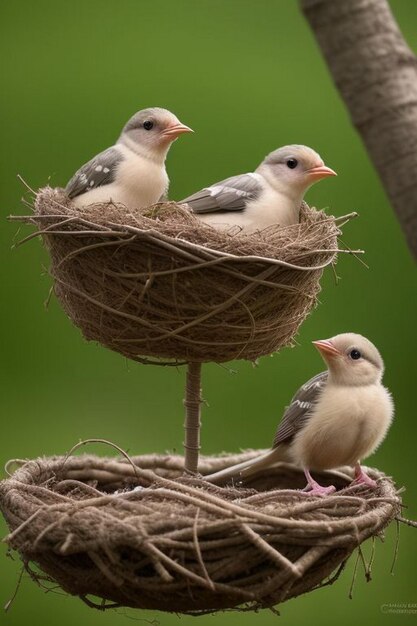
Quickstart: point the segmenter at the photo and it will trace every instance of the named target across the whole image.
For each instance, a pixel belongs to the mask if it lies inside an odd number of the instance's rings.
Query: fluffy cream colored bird
[[[354,467],[356,484],[363,483],[373,488],[377,485],[363,470],[359,462],[374,452],[385,437],[393,418],[394,408],[390,393],[382,384],[384,365],[379,351],[369,340],[359,334],[343,333],[330,339],[313,342],[326,362],[328,369],[312,378],[299,389],[285,413],[276,433],[271,451],[258,458],[231,467],[206,477],[211,483],[223,482],[230,478],[244,478],[282,461],[294,463],[303,468],[307,479],[306,492],[312,495],[327,495],[335,490],[335,486],[323,487],[312,478],[310,471],[330,470],[347,464]]]
[[[236,225],[247,234],[273,225],[287,226],[298,222],[301,204],[306,191],[315,183],[324,178],[337,175],[334,171],[325,165],[321,157],[311,148],[301,145],[290,145],[279,148],[268,155],[254,172],[231,177],[205,188],[181,201],[189,206],[199,219],[220,230],[228,230]]]
[[[165,166],[165,160],[172,142],[184,133],[193,132],[190,128],[181,123],[175,115],[166,109],[155,107],[142,110],[133,115],[124,127],[118,140],[114,145],[100,153],[79,169],[67,184],[66,191],[76,206],[82,207],[101,202],[111,202],[120,203],[132,210],[148,206],[158,202],[168,191],[169,181]]]

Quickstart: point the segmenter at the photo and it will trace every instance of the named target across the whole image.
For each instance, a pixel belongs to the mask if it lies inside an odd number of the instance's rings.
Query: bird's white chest
[[[314,411],[305,428],[301,430],[295,438],[292,448],[292,453],[303,465],[312,469],[329,469],[344,465],[351,465],[371,454],[383,440],[391,423],[393,412],[392,401],[389,394],[382,385],[371,385],[358,388],[340,387],[326,390],[315,407]]]
[[[250,231],[261,230],[273,225],[286,226],[299,222],[299,209],[300,203],[295,202],[291,199],[276,190],[271,185],[267,184],[259,198],[248,203],[246,208],[245,213]]]
[[[164,166],[135,155],[123,161],[119,164],[116,179],[118,188],[120,188],[119,194],[124,197],[125,201],[119,200],[131,208],[139,208],[156,203],[167,190],[169,184],[169,180]]]
[[[117,166],[115,174],[115,179],[112,183],[98,187],[87,192],[74,199],[74,203],[80,207],[99,202],[110,202],[121,203],[131,210],[142,208],[158,202],[163,194],[167,192],[169,184],[168,176],[164,165],[138,155],[122,146],[121,150],[125,157]]]

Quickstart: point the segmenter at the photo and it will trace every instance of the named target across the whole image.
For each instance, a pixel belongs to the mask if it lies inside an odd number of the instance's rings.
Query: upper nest
[[[55,284],[55,292],[68,315],[88,339],[94,340],[134,360],[143,360],[144,356],[185,362],[226,361],[237,358],[252,359],[274,352],[291,341],[302,322],[315,305],[323,268],[335,261],[337,252],[338,220],[303,204],[300,223],[289,227],[270,227],[257,234],[246,235],[235,231],[221,232],[203,223],[182,205],[165,203],[132,213],[120,204],[99,204],[80,209],[73,206],[62,190],[46,188],[37,194],[34,214],[31,218],[42,234],[51,255],[51,271]]]
[[[182,477],[183,457],[149,455],[125,460],[85,456],[57,457],[17,463],[22,467],[0,484],[0,507],[11,531],[6,543],[19,551],[31,576],[42,584],[46,580],[57,582],[65,591],[80,597],[91,606],[91,594],[103,600],[94,606],[101,609],[122,606],[186,613],[196,613],[228,608],[251,610],[268,607],[318,587],[368,537],[382,534],[383,529],[400,511],[401,502],[392,481],[376,470],[366,470],[379,483],[375,490],[362,486],[347,486],[352,478],[340,471],[319,477],[323,484],[335,483],[341,490],[325,498],[307,496],[295,489],[303,486],[303,473],[294,467],[282,464],[261,472],[244,487],[220,487],[209,484],[201,477]],[[253,451],[239,455],[201,458],[201,472],[210,473],[260,454]],[[42,569],[41,574],[31,567],[32,560]]]

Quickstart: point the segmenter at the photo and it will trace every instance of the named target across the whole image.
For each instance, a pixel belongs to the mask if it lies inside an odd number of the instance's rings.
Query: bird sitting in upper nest
[[[299,222],[300,207],[306,191],[315,183],[324,178],[337,175],[334,171],[325,165],[320,156],[313,149],[302,145],[289,145],[276,150],[267,155],[255,172],[234,176],[207,187],[183,200],[201,220],[216,228],[223,230],[238,226],[246,233],[254,232],[272,225],[288,226]]]
[[[108,202],[121,203],[131,210],[149,206],[158,202],[165,196],[168,190],[169,180],[165,167],[165,160],[170,146],[182,133],[194,132],[189,127],[182,124],[174,114],[165,109],[156,107],[142,110],[133,115],[124,127],[116,144],[103,151],[81,167],[66,185],[66,192],[78,208],[97,203],[104,203]]]

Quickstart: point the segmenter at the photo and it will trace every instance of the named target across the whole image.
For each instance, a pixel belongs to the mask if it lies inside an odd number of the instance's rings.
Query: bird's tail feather
[[[277,447],[264,454],[259,456],[224,469],[203,477],[209,482],[215,484],[223,484],[232,478],[241,479],[246,478],[266,467],[275,463],[281,460],[285,460],[285,455],[281,453],[281,450]]]

